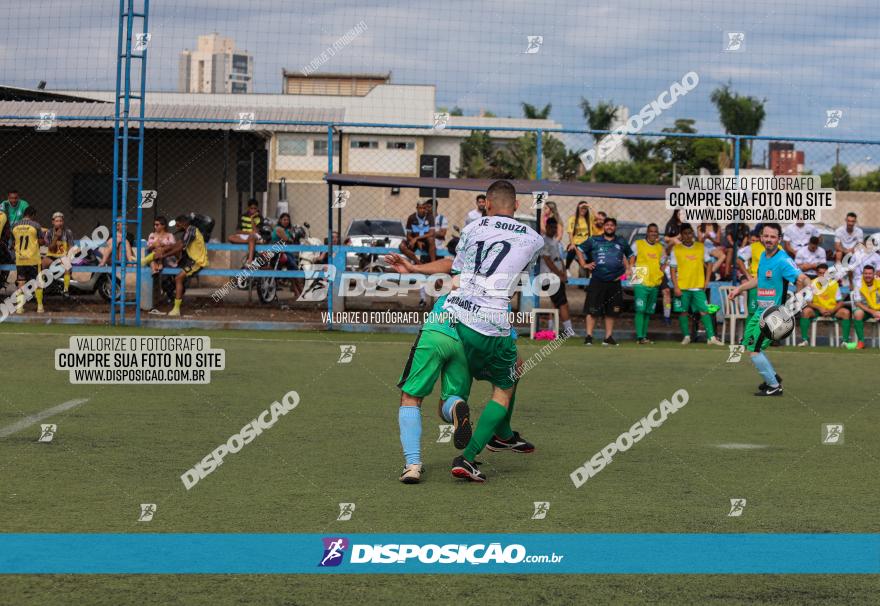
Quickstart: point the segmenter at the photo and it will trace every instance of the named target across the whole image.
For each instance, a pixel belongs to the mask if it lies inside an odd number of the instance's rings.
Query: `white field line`
[[[27,416],[16,422],[0,429],[0,438],[4,438],[29,427],[57,414],[74,408],[88,401],[88,397],[84,399],[76,399],[68,401],[35,414]]]

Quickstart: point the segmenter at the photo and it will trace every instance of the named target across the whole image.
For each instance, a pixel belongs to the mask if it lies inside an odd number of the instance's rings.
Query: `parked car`
[[[402,222],[398,220],[378,219],[358,219],[350,223],[346,236],[350,246],[377,247],[389,247],[396,250],[405,238],[405,228]],[[348,252],[346,256],[346,269],[357,271],[385,271],[388,266],[382,259],[382,255],[375,254]]]

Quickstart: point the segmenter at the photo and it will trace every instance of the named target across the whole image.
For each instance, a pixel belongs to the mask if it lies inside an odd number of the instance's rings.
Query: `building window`
[[[282,156],[303,156],[307,155],[307,148],[308,140],[304,138],[293,135],[288,135],[280,134],[278,140],[278,153]]]
[[[247,93],[247,83],[233,82],[231,84],[231,93]]]
[[[413,150],[415,147],[415,143],[411,141],[387,141],[386,144],[386,149],[393,150]]]
[[[248,55],[232,54],[232,72],[247,73],[248,71]]]
[[[378,149],[378,140],[365,140],[353,139],[351,142],[351,149]]]
[[[313,141],[313,156],[322,156],[326,157],[328,149],[328,144],[326,139],[317,139]]]

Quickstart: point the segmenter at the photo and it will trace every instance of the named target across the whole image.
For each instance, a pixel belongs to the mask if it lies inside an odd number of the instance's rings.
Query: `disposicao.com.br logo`
[[[350,544],[349,564],[405,564],[411,561],[423,564],[536,564],[559,563],[565,556],[554,553],[548,554],[529,554],[523,545],[515,543],[503,546],[501,543],[494,542],[487,544],[448,544],[440,545],[435,543],[417,544]],[[323,537],[323,553],[319,567],[338,566],[344,559],[345,551],[349,546],[349,539],[336,537]]]

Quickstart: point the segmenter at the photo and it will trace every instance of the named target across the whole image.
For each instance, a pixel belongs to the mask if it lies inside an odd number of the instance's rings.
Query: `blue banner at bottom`
[[[344,534],[330,535],[308,534],[0,534],[0,574],[57,573],[88,574],[300,574],[304,573],[355,574],[363,573],[498,574],[876,574],[880,573],[880,534]]]

